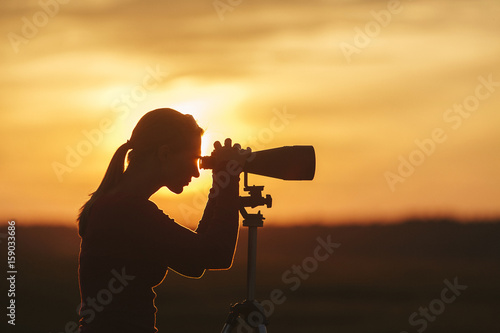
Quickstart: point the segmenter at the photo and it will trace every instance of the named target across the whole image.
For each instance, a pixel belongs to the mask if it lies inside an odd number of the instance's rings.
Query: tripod
[[[263,307],[255,300],[256,268],[257,232],[257,227],[263,227],[263,220],[265,219],[261,213],[251,214],[246,211],[246,207],[254,208],[258,206],[266,205],[268,209],[272,207],[272,199],[270,195],[262,196],[263,186],[248,186],[248,173],[244,172],[244,191],[248,191],[250,195],[245,197],[240,197],[240,212],[243,218],[243,226],[248,227],[248,246],[247,269],[247,299],[240,303],[237,303],[231,306],[229,314],[221,333],[229,333],[241,322],[255,330],[259,333],[267,333],[266,326],[268,323]]]

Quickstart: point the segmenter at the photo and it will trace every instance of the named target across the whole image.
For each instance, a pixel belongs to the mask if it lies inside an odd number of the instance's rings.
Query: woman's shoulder
[[[130,216],[148,214],[164,214],[152,201],[130,193],[109,193],[101,196],[94,204],[93,210],[103,213],[110,213]]]
[[[94,230],[90,234],[112,235],[119,238],[137,236],[139,231],[144,233],[148,230],[155,230],[160,226],[169,225],[173,220],[162,212],[154,203],[144,198],[128,194],[106,194],[97,199],[92,207],[88,227],[89,230]]]

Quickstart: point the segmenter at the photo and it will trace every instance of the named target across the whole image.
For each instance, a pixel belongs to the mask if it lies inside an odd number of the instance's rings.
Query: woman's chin
[[[178,194],[182,193],[185,185],[180,185],[176,186],[167,186],[168,189],[172,192],[176,194]]]
[[[183,191],[183,187],[179,187],[181,188],[177,188],[171,189],[172,192],[176,194],[181,194]]]

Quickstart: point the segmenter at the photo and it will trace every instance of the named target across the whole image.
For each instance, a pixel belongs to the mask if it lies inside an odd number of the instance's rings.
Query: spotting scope
[[[313,146],[304,146],[296,145],[294,146],[288,146],[252,152],[243,168],[243,172],[265,176],[285,180],[313,180],[315,173],[316,164],[315,151]],[[200,158],[200,168],[205,169],[213,169],[215,166],[215,162],[212,156],[205,156]]]

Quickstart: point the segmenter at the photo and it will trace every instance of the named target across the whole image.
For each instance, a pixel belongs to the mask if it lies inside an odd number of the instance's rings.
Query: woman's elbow
[[[226,270],[231,268],[232,266],[233,261],[233,257],[232,255],[226,259],[222,261],[220,267],[217,269],[222,269]]]
[[[187,267],[177,268],[169,267],[170,269],[174,271],[178,274],[185,277],[197,279],[201,278],[204,274],[205,272],[205,268],[201,267]]]
[[[226,270],[231,268],[233,262],[234,254],[234,250],[232,251],[225,251],[225,253],[222,253],[213,257],[207,268],[210,269]]]

